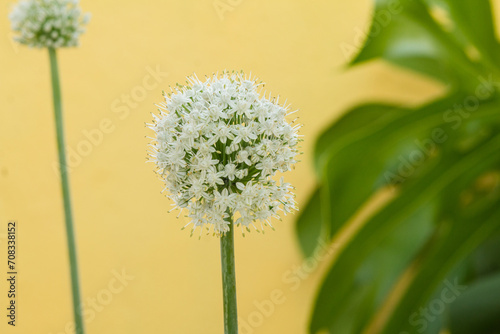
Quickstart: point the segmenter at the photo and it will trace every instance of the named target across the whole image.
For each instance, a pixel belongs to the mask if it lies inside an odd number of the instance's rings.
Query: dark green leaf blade
[[[339,141],[347,142],[365,134],[381,128],[385,126],[391,121],[393,117],[397,116],[403,113],[405,109],[393,105],[373,103],[357,106],[349,110],[337,120],[336,120],[323,131],[317,139],[314,149],[314,162],[318,175],[324,167],[330,157],[331,159],[332,144]]]
[[[451,108],[457,99],[457,95],[453,95],[417,109],[390,109],[378,119],[374,120],[368,125],[357,129],[352,127],[352,133],[342,129],[346,134],[335,139],[323,153],[319,162],[320,174],[324,184],[322,200],[325,221],[330,224],[328,235],[331,237],[356,211],[363,204],[379,189],[387,184],[403,182],[417,174],[417,170],[425,165],[427,160],[431,158],[434,149],[438,147],[443,131],[437,130],[444,121],[443,114],[447,109]],[[409,162],[413,152],[421,152],[422,159],[413,163]],[[338,127],[334,125],[330,131],[334,132]],[[369,111],[368,107],[355,109]],[[376,108],[375,113],[380,112]]]
[[[450,305],[450,330],[452,334],[467,334],[471,333],[480,334],[500,333],[500,274],[497,273],[476,281],[469,287]]]
[[[445,0],[448,7],[450,15],[457,28],[468,38],[469,42],[475,46],[481,52],[481,58],[486,61],[491,65],[498,67],[498,60],[500,56],[500,51],[499,44],[496,38],[490,1],[486,0]]]
[[[386,234],[390,232],[395,226],[403,221],[420,207],[436,200],[456,181],[468,174],[477,175],[479,166],[476,162],[481,160],[481,164],[491,163],[491,159],[500,158],[491,154],[500,149],[500,136],[486,146],[481,150],[477,150],[458,160],[448,159],[442,159],[437,167],[430,169],[419,181],[408,184],[404,192],[368,221],[340,255],[327,275],[318,295],[309,329],[314,333],[323,328],[330,328],[341,312],[343,302],[348,299],[349,293],[352,289],[357,271],[360,267],[363,259],[375,249]],[[391,328],[395,334],[398,329]],[[442,262],[443,258],[436,260]]]
[[[378,0],[376,4],[374,16],[368,37],[358,55],[352,60],[351,65],[377,58],[382,58],[398,65],[435,78],[447,84],[459,85],[463,88],[467,87],[470,92],[477,84],[477,76],[484,75],[482,67],[470,61],[460,44],[450,37],[431,16],[428,7],[420,0],[404,0],[395,2],[388,0]]]
[[[320,240],[323,229],[323,221],[321,213],[320,189],[318,186],[314,191],[307,204],[302,209],[296,222],[296,233],[303,253],[306,258],[312,256]]]
[[[435,293],[435,289],[445,282],[447,275],[477,247],[492,234],[500,232],[500,202],[498,199],[489,205],[489,208],[467,215],[461,221],[457,221],[436,245],[436,247],[423,258],[417,273],[392,313],[381,333],[387,334],[403,332],[416,333],[425,330],[429,323],[419,310],[428,310],[432,302],[428,299]],[[447,281],[455,286],[459,285],[455,280],[451,281]]]

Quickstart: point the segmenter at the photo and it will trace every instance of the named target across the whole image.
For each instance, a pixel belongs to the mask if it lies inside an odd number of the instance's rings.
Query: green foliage
[[[500,315],[498,274],[500,249],[500,214],[500,97],[497,92],[500,78],[500,44],[496,40],[490,2],[482,0],[376,0],[374,19],[367,40],[351,65],[379,58],[443,82],[450,88],[445,96],[416,108],[382,104],[367,104],[352,109],[324,131],[316,141],[314,162],[319,181],[316,190],[297,221],[297,235],[305,255],[311,255],[320,240],[331,240],[364,204],[382,189],[393,189],[394,197],[366,219],[332,264],[319,289],[310,322],[311,334],[325,328],[334,333],[437,333],[445,327],[453,334],[467,333],[484,334],[498,330]],[[465,292],[453,286],[467,285]],[[487,298],[488,292],[498,294]]]

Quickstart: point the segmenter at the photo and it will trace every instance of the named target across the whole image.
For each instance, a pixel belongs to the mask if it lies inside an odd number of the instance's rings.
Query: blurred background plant
[[[475,334],[500,333],[500,99],[497,93],[500,81],[500,47],[496,38],[490,1],[480,0],[381,0],[376,2],[371,29],[361,50],[349,65],[353,66],[378,58],[443,82],[448,88],[444,96],[419,107],[402,106],[379,102],[364,104],[350,110],[323,131],[316,142],[314,157],[317,186],[297,221],[296,230],[304,255],[311,256],[322,240],[338,244],[338,251],[319,288],[309,324],[311,334],[326,329],[333,333],[430,333]]]
[[[54,113],[54,118],[57,142],[58,160],[57,168],[59,172],[66,233],[71,284],[71,292],[73,304],[74,330],[76,334],[85,334],[80,288],[77,249],[70,188],[68,159],[65,141],[61,87],[57,54],[59,48],[75,47],[79,45],[79,37],[85,31],[84,27],[90,19],[90,13],[83,14],[79,6],[78,0],[32,0],[28,1],[19,1],[13,9],[9,16],[12,24],[12,30],[16,33],[13,40],[33,48],[47,49],[49,55]],[[10,324],[15,327],[15,314]],[[12,247],[14,254],[16,248],[14,243]]]

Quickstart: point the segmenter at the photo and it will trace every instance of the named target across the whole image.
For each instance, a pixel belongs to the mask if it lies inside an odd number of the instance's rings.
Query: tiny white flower
[[[274,163],[273,159],[269,157],[266,157],[262,159],[261,162],[257,163],[256,166],[257,169],[262,170],[262,174],[266,175],[270,175],[273,173]]]
[[[214,191],[215,200],[214,205],[219,208],[223,211],[226,211],[227,207],[233,207],[235,203],[236,198],[236,194],[232,193],[230,195],[227,189],[223,189],[221,194],[219,191],[215,190]]]
[[[239,179],[244,179],[248,174],[248,169],[238,169],[235,174],[236,178]]]
[[[249,166],[253,164],[252,163],[249,159],[249,152],[246,150],[242,150],[237,153],[236,160],[239,163],[245,163]]]
[[[233,134],[231,133],[231,129],[227,125],[227,124],[223,122],[219,122],[216,129],[215,130],[215,141],[220,140],[221,143],[226,144],[226,143],[228,139],[233,140],[234,138]]]
[[[224,169],[225,175],[228,179],[232,181],[235,179],[236,169],[236,165],[233,163],[229,163],[225,165]]]
[[[216,168],[212,167],[210,168],[209,168],[206,175],[206,179],[209,186],[213,187],[217,187],[219,185],[223,185],[225,181],[221,178],[223,177],[225,173],[221,171],[217,173]]]
[[[33,47],[39,48],[50,47],[48,48],[71,47],[78,46],[79,40],[79,36],[85,31],[84,27],[88,22],[90,18],[90,14],[82,14],[78,0],[21,0],[13,9],[9,16],[12,28],[18,35],[13,38],[18,42]]]
[[[202,82],[196,76],[188,77],[188,86],[179,86],[158,105],[160,114],[153,116],[154,123],[149,125],[156,135],[152,145],[151,159],[156,163],[158,174],[164,181],[170,197],[178,208],[187,209],[193,228],[206,227],[217,235],[227,232],[231,223],[230,217],[238,217],[234,224],[248,228],[260,223],[260,229],[269,224],[272,217],[279,218],[278,211],[286,213],[297,210],[292,187],[281,178],[279,183],[273,180],[276,173],[289,171],[297,161],[299,134],[300,125],[291,125],[286,120],[288,108],[268,99],[259,97],[257,80],[246,77],[241,73],[224,73],[220,76],[215,75]]]
[[[255,129],[255,123],[252,123],[252,126],[238,125],[234,128],[233,127],[233,132],[235,135],[234,143],[237,144],[241,141],[248,142],[250,142],[257,139],[255,132],[258,129]]]

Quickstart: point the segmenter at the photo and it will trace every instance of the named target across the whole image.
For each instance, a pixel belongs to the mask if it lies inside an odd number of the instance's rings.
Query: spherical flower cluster
[[[187,209],[190,220],[186,226],[192,224],[192,232],[198,227],[202,230],[204,226],[218,236],[229,230],[230,224],[240,225],[250,231],[249,225],[259,231],[268,225],[272,228],[270,221],[271,217],[279,218],[279,211],[286,213],[297,210],[292,186],[281,179],[277,181],[278,173],[289,171],[297,161],[300,124],[288,123],[285,116],[292,114],[287,107],[279,105],[277,100],[260,97],[258,90],[263,84],[241,73],[224,73],[220,76],[215,74],[202,82],[195,76],[189,77],[186,86],[179,85],[169,94],[164,94],[165,102],[158,105],[160,114],[154,116],[154,123],[149,125],[156,135],[153,139],[151,156],[157,167],[157,172],[164,181],[170,198],[174,201],[174,208]]]
[[[19,34],[15,38],[17,42],[33,47],[41,48],[48,47],[53,48],[77,46],[79,37],[84,31],[83,27],[88,21],[90,17],[89,14],[82,14],[78,4],[78,0],[21,0],[14,8],[9,17],[12,25],[12,29]]]

